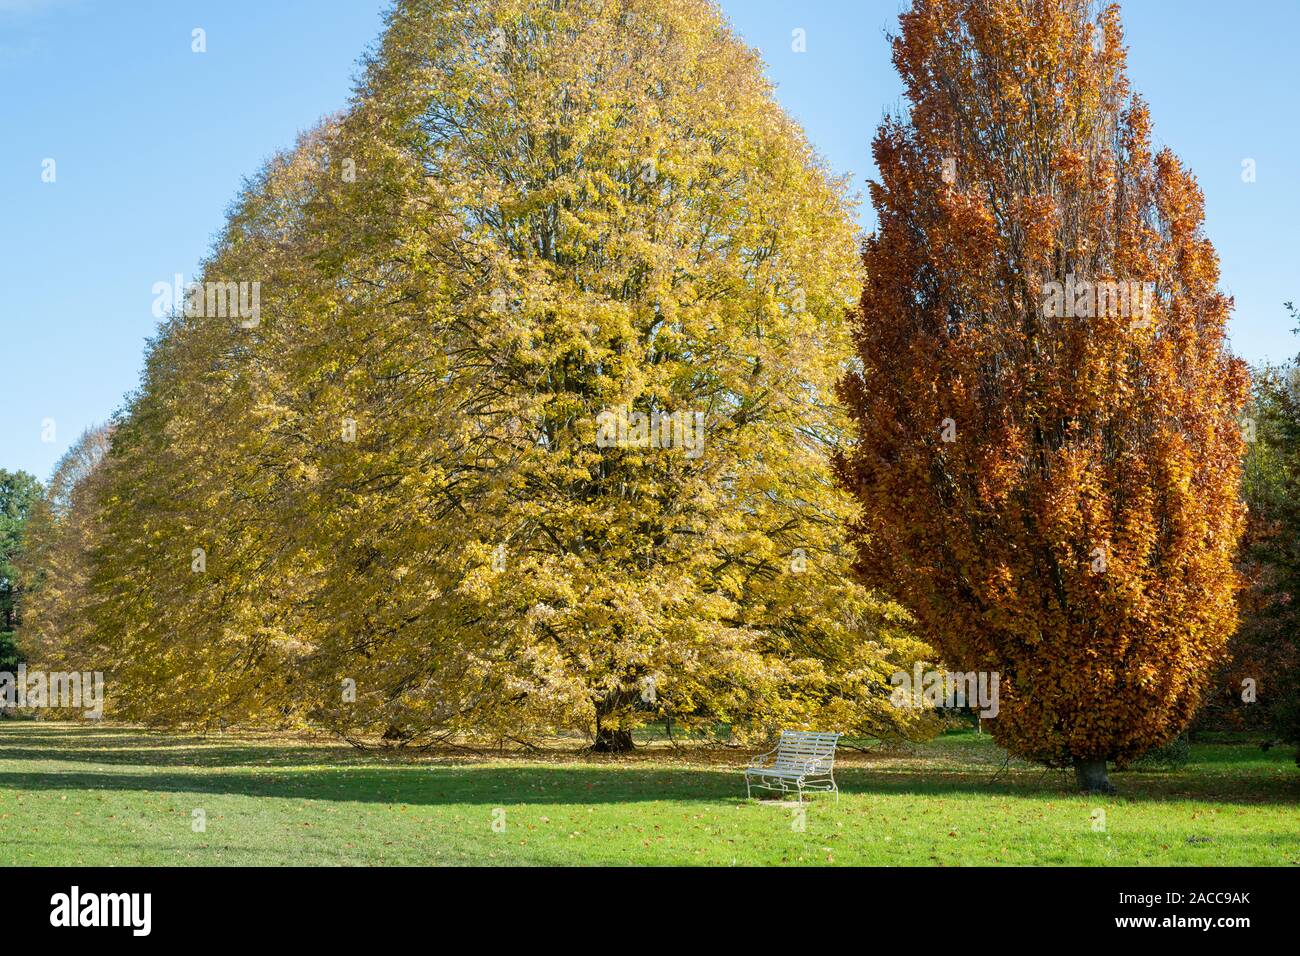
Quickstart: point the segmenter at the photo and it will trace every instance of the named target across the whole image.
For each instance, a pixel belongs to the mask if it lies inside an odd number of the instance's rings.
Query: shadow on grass
[[[733,769],[684,764],[538,762],[516,757],[507,760],[460,762],[436,758],[390,760],[345,746],[246,741],[237,743],[116,728],[0,726],[0,788],[36,792],[83,790],[218,794],[277,798],[422,805],[594,804],[663,801],[743,801],[745,793],[740,761]],[[1195,761],[1176,773],[1114,773],[1121,801],[1209,800],[1236,805],[1300,803],[1300,775],[1289,765],[1290,755],[1263,756],[1256,748],[1200,747]],[[1074,792],[1069,774],[1020,767],[997,775],[985,763],[954,769],[951,753],[928,756],[925,767],[908,766],[909,761],[882,760],[879,766],[837,768],[836,776],[845,797],[903,796],[1066,797]],[[50,769],[54,762],[77,764],[64,770]],[[1248,751],[1248,759],[1232,751]]]
[[[234,735],[229,739],[219,736],[181,735],[131,728],[78,727],[74,725],[36,726],[30,723],[7,725],[0,723],[0,760],[54,760],[115,765],[202,767],[277,765],[310,765],[364,762],[367,756],[351,746],[336,742],[319,744],[287,742],[283,740],[247,740]]]
[[[52,744],[19,746],[9,746],[2,742],[8,738],[0,737],[0,760],[53,761],[114,766],[198,768],[282,767],[334,765],[365,765],[384,761],[380,756],[368,757],[351,748],[227,745],[177,745],[164,749],[124,746],[118,749],[102,748],[77,748]]]

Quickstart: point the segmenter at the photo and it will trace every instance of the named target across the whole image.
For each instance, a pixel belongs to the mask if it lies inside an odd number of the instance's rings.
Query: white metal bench
[[[834,757],[840,733],[795,731],[783,731],[776,748],[753,759],[744,772],[748,798],[752,797],[752,787],[783,792],[797,792],[802,803],[804,791],[819,792],[834,792],[838,801],[838,789],[833,776]]]

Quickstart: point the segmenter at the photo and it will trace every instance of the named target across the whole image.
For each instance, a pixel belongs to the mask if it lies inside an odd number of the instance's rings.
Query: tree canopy
[[[855,439],[838,472],[862,506],[856,528],[861,578],[899,598],[951,665],[1001,674],[1001,703],[994,733],[1012,752],[1053,765],[1074,765],[1085,788],[1106,789],[1105,760],[1126,760],[1170,739],[1190,721],[1235,623],[1233,558],[1245,515],[1238,491],[1247,369],[1225,349],[1224,329],[1231,303],[1218,289],[1218,256],[1203,232],[1203,200],[1194,178],[1169,150],[1153,150],[1148,108],[1129,88],[1119,13],[1080,1],[993,4],[971,0],[916,0],[893,41],[893,60],[905,84],[909,112],[881,123],[873,147],[880,174],[870,191],[881,225],[865,248],[867,280],[855,328],[860,367],[840,389],[854,419]]]
[[[35,477],[23,471],[11,471],[0,469],[0,669],[6,669],[17,663],[17,651],[11,635],[19,623],[19,598],[20,584],[16,564],[23,549],[26,526],[33,506],[41,492],[40,483]]]
[[[567,2],[404,0],[396,4],[347,111],[320,124],[247,185],[203,270],[203,284],[259,284],[258,316],[171,315],[151,345],[142,386],[117,424],[93,511],[97,523],[87,607],[95,647],[111,648],[110,713],[158,722],[307,722],[349,734],[423,743],[451,733],[520,737],[556,730],[589,731],[598,749],[625,750],[638,723],[666,716],[685,728],[727,723],[740,735],[808,722],[885,735],[925,727],[926,717],[890,706],[888,676],[928,654],[901,608],[852,580],[846,529],[855,505],[834,483],[828,459],[847,422],[832,392],[850,357],[846,311],[862,286],[850,200],[773,97],[758,60],[706,0],[574,0]]]

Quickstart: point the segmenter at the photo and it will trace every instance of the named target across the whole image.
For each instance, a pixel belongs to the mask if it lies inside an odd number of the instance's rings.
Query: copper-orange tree
[[[1075,766],[1081,787],[1108,791],[1107,761],[1122,762],[1170,739],[1188,723],[1235,623],[1233,554],[1244,519],[1238,489],[1247,370],[1225,350],[1224,327],[1232,302],[1217,291],[1218,257],[1202,231],[1203,199],[1195,180],[1170,151],[1152,152],[1148,110],[1128,88],[1119,13],[1077,0],[916,0],[893,41],[893,60],[906,85],[908,116],[883,121],[873,145],[880,176],[870,189],[880,224],[863,249],[868,276],[857,320],[858,366],[841,384],[841,397],[856,420],[856,438],[838,462],[839,477],[864,505],[856,530],[860,572],[867,582],[888,588],[913,611],[950,668],[1000,672],[1000,704],[993,732],[1014,753],[1052,766]]]

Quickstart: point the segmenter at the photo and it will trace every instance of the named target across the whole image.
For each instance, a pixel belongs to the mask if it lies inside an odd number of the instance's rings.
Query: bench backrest
[[[775,759],[775,768],[785,770],[803,769],[807,767],[814,772],[830,772],[833,768],[833,763],[837,742],[841,734],[828,732],[788,731],[782,731]]]

